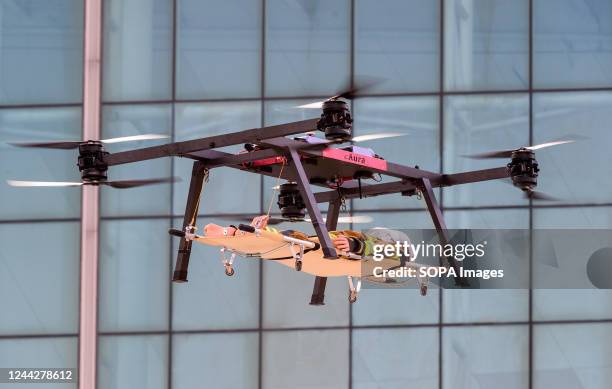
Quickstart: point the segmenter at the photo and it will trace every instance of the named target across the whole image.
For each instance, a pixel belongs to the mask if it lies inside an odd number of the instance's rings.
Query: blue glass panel
[[[491,90],[526,89],[529,84],[528,62],[529,48],[529,2],[525,0],[506,1],[500,0],[445,0],[445,54],[444,58],[445,80],[445,89],[454,91],[461,90]]]
[[[189,104],[177,104],[176,109],[176,141],[200,138],[259,127],[261,126],[261,107],[259,101],[242,101],[238,102],[229,102]],[[203,189],[200,208],[200,213],[223,213],[258,212],[260,208],[260,199],[259,190],[260,176],[225,167],[211,170],[209,181]],[[174,160],[174,171],[176,176],[183,177],[183,181],[174,185],[174,201],[173,208],[176,215],[184,212],[191,174],[193,161],[187,158]],[[243,143],[232,147],[217,149],[220,151],[236,153],[243,150]]]
[[[173,284],[172,288],[173,304],[173,329],[180,330],[256,328],[259,322],[259,278],[260,264],[258,259],[248,259],[237,257],[234,263],[235,274],[231,278],[225,275],[223,266],[221,261],[219,248],[205,245],[194,242],[189,267],[188,283]],[[207,223],[215,223],[221,225],[237,224],[243,222],[234,218],[222,219],[216,218],[200,217],[198,224],[201,230]],[[179,242],[179,238],[173,238],[173,245],[172,262],[174,267]],[[174,219],[174,227],[180,229],[182,225],[182,219]]]
[[[0,365],[4,368],[69,368],[76,369],[78,366],[77,358],[78,350],[78,339],[75,337],[61,337],[63,338],[5,339],[0,340]],[[19,387],[40,387],[56,389],[71,388],[77,389],[77,382],[70,384],[63,383],[61,384],[46,384],[42,385],[34,383],[30,385],[22,383]],[[4,388],[10,388],[16,386],[8,383],[0,384]]]
[[[16,188],[6,185],[6,180],[65,181],[80,181],[80,174],[76,166],[77,153],[73,151],[20,148],[9,145],[5,142],[23,142],[77,140],[81,139],[81,114],[79,108],[55,108],[51,109],[0,109],[0,173],[0,196],[3,200],[0,204],[0,219],[64,218],[69,217],[79,218],[80,212],[80,190],[74,187],[64,188]]]
[[[433,91],[439,89],[439,2],[426,0],[381,0],[377,1],[355,1],[355,74],[381,77],[381,84],[367,90],[368,93],[384,92],[389,93],[396,93],[418,91]]]
[[[172,76],[172,36],[173,8],[171,0],[150,0],[128,1],[112,0],[104,2],[103,77],[104,84],[102,89],[105,101],[163,100],[171,98]]]
[[[454,96],[445,98],[444,127],[444,173],[450,173],[499,167],[505,167],[509,161],[505,159],[471,159],[464,156],[466,155],[491,151],[512,149],[528,145],[529,137],[529,100],[526,94],[504,94],[500,95]],[[466,206],[528,204],[520,190],[501,180],[490,181],[457,186],[444,189],[444,206]]]
[[[159,335],[142,336],[99,336],[98,341],[98,355],[97,359],[98,367],[97,373],[98,387],[111,389],[144,387],[154,389],[160,389],[167,388],[168,378],[168,337]]]
[[[538,189],[557,197],[564,202],[575,203],[610,203],[612,196],[612,185],[607,177],[612,177],[612,154],[609,149],[612,142],[612,133],[606,125],[612,120],[612,93],[608,92],[592,93],[538,94],[534,95],[534,143],[542,143],[568,137],[581,137],[585,139],[575,143],[537,151],[537,156],[541,171],[538,180]],[[578,176],[580,181],[576,182]]]
[[[358,146],[372,148],[378,155],[392,162],[409,166],[418,165],[420,168],[438,173],[440,167],[439,144],[439,126],[438,99],[431,97],[416,97],[408,98],[394,97],[392,98],[370,98],[358,99],[353,103],[355,120],[354,131],[355,136],[367,135],[381,133],[393,133],[402,135],[395,137],[359,142]],[[419,200],[415,196],[409,197],[394,194],[353,201],[356,209],[409,208],[420,208],[424,206],[424,202]],[[383,176],[383,182],[397,181],[400,179]],[[377,184],[372,180],[365,180],[365,184]]]
[[[170,275],[169,263],[170,249],[170,238],[166,233],[169,226],[169,220],[140,220],[100,221],[99,327],[102,332],[114,331],[163,330],[167,328],[168,323]]]
[[[3,0],[0,9],[0,104],[32,104],[78,102],[82,100],[83,34],[83,0],[53,0],[41,1]]]
[[[298,382],[302,388],[348,388],[348,364],[349,330],[323,330],[319,331],[299,331],[263,332],[262,357],[262,388],[294,388]]]
[[[523,389],[528,387],[529,350],[528,341],[528,326],[487,326],[443,328],[443,341],[442,350],[444,358],[443,379],[443,387],[457,389],[488,388],[511,389]]]
[[[534,330],[534,388],[539,389],[553,388],[566,389],[580,388],[585,389],[602,389],[608,387],[612,377],[612,357],[609,346],[612,341],[612,323],[599,324],[537,325]]]
[[[217,388],[258,388],[258,379],[259,337],[257,333],[234,333],[230,334],[178,335],[173,336],[172,388],[183,389],[201,387],[204,380],[206,387]]]
[[[71,222],[54,223],[0,224],[0,305],[5,311],[0,317],[0,334],[35,334],[76,333],[78,329],[79,305],[79,223]]]
[[[265,95],[270,96],[296,96],[331,95],[347,87],[349,80],[348,74],[350,65],[350,9],[348,0],[267,0],[266,5],[266,84]]]
[[[261,93],[261,65],[262,7],[260,1],[240,0],[231,2],[220,0],[179,0],[178,5],[177,34],[177,96],[181,99],[220,98],[237,97],[258,97]]]
[[[534,290],[533,309],[534,320],[564,320],[587,319],[612,319],[612,290],[579,290],[575,289],[569,290],[560,290]],[[575,208],[566,208],[534,209],[533,218],[534,228],[569,228],[584,229],[597,228],[608,229],[612,228],[612,207],[577,207]],[[565,259],[571,261],[564,252],[558,252],[558,255],[563,255]],[[534,276],[536,284],[538,281],[538,272]],[[545,273],[539,277],[547,277]]]
[[[170,105],[159,105],[106,106],[103,109],[102,123],[103,129],[103,138],[110,138],[143,134],[154,134],[167,135],[167,139],[120,143],[107,146],[107,151],[116,152],[158,145],[171,142],[172,114]],[[171,184],[160,184],[152,186],[147,186],[122,190],[110,188],[104,188],[101,192],[101,216],[154,215],[170,214]],[[108,175],[110,180],[160,178],[173,176],[171,170],[172,163],[170,158],[161,158],[137,163],[114,166],[109,169]],[[188,181],[189,176],[180,178]]]
[[[438,330],[434,328],[413,328],[409,329],[385,329],[353,330],[352,359],[352,387],[358,389],[374,388],[397,389],[411,387],[426,389],[439,388],[438,377]]]
[[[612,75],[609,70],[612,66],[612,17],[612,3],[607,0],[539,0],[534,2],[534,85],[541,88],[552,88],[599,87],[612,85]]]

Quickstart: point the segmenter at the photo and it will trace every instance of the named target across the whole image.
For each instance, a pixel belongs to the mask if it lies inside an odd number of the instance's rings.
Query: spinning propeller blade
[[[382,139],[396,137],[404,136],[408,135],[404,133],[385,132],[381,133],[380,133],[364,135],[357,136],[352,138],[351,141],[356,142],[361,142]]]
[[[61,141],[59,142],[18,142],[10,143],[11,145],[19,147],[39,148],[62,149],[76,149],[81,143],[86,143],[86,141]],[[100,142],[110,144],[131,141],[153,140],[169,138],[167,135],[155,134],[143,134],[139,135],[130,136],[114,138],[100,140]]]
[[[525,147],[523,148],[533,151],[553,146],[572,143],[581,140],[587,139],[587,137],[581,136],[572,136],[567,139],[562,139],[544,143]],[[510,150],[505,150],[482,153],[470,155],[465,155],[465,157],[476,159],[499,158],[509,158],[516,149]]]
[[[525,197],[529,199],[536,200],[554,201],[558,201],[559,199],[555,197],[539,191],[532,190],[530,191],[525,191]]]
[[[159,184],[166,183],[171,183],[178,182],[181,180],[177,177],[168,177],[164,178],[146,179],[135,180],[131,180],[109,181],[100,183],[108,186],[119,189],[123,189],[143,186]]]
[[[27,181],[11,180],[7,180],[7,184],[14,187],[64,187],[81,186],[85,183],[77,182],[56,182],[34,181]]]
[[[14,187],[70,187],[88,185],[104,185],[119,189],[123,189],[142,186],[174,182],[181,181],[176,177],[170,177],[166,178],[147,179],[135,180],[108,181],[92,182],[57,182],[35,181],[29,181],[7,180],[7,184]]]
[[[321,109],[325,101],[331,100],[335,100],[341,98],[349,100],[354,98],[357,94],[366,90],[383,82],[386,79],[375,77],[361,77],[354,83],[357,85],[344,91],[325,100],[315,102],[293,107],[293,108],[306,109]]]

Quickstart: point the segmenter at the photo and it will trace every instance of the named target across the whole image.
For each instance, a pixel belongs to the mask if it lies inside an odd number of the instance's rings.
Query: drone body
[[[335,249],[328,232],[336,229],[341,205],[347,199],[398,193],[407,196],[422,194],[441,243],[448,243],[447,227],[432,188],[511,178],[514,185],[534,199],[546,199],[535,190],[539,169],[534,150],[571,141],[560,141],[512,150],[477,155],[476,158],[510,158],[510,162],[502,167],[451,174],[442,174],[387,161],[368,148],[352,145],[338,146],[348,141],[359,141],[358,137],[352,137],[352,117],[347,103],[339,99],[340,95],[322,103],[323,112],[320,119],[312,119],[198,139],[114,153],[107,152],[103,144],[125,140],[152,139],[160,136],[147,135],[99,141],[35,143],[17,145],[28,147],[79,148],[78,165],[83,181],[79,183],[60,183],[71,185],[104,185],[123,188],[175,181],[171,178],[121,181],[107,181],[108,171],[112,166],[165,157],[182,157],[194,160],[182,229],[170,231],[181,238],[173,278],[173,282],[186,282],[192,242],[198,240],[195,232],[202,191],[212,169],[227,167],[286,181],[280,188],[278,204],[282,214],[288,221],[303,221],[307,213],[317,234],[316,245],[324,261],[335,261],[346,256]],[[312,271],[317,275],[311,302],[315,305],[323,304],[326,278],[330,273]],[[298,248],[290,260],[295,262],[295,269],[300,272],[305,251],[311,242],[288,242]],[[218,148],[245,143],[245,151],[237,154],[222,152]],[[352,278],[355,274],[348,272],[351,301],[355,300],[359,287],[354,288]],[[50,183],[10,181],[13,186],[43,186]],[[458,264],[453,257],[447,257],[442,265],[458,269]],[[319,203],[328,203],[327,220],[322,219]],[[395,178],[388,183],[370,182],[382,176]],[[465,279],[455,278],[456,285],[469,286]],[[312,185],[329,189],[314,194]],[[325,139],[314,136],[312,132],[317,130],[325,134]],[[226,274],[231,275],[227,266],[233,260],[224,262]],[[371,140],[376,136],[367,135],[360,140]],[[222,253],[232,250],[227,247],[222,247]],[[308,135],[288,138],[303,133]],[[250,233],[259,233],[245,228]],[[379,137],[394,136],[384,134]]]

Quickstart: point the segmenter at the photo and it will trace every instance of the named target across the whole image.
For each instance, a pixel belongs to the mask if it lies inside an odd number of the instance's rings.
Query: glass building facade
[[[612,228],[612,132],[606,127],[612,118],[612,0],[104,0],[103,16],[102,138],[157,132],[178,141],[318,116],[319,112],[291,107],[327,97],[367,76],[382,80],[352,101],[356,135],[385,131],[402,132],[405,136],[368,143],[387,160],[435,171],[453,172],[499,166],[499,161],[463,159],[465,154],[517,147],[572,135],[588,136],[587,141],[540,152],[540,188],[563,199],[558,202],[530,202],[502,182],[489,182],[439,190],[439,197],[449,228]],[[346,279],[329,279],[325,306],[309,306],[313,277],[273,264],[238,259],[235,277],[226,277],[215,249],[194,245],[188,284],[169,283],[178,242],[166,234],[168,227],[181,225],[191,167],[190,160],[155,160],[110,168],[111,179],[181,176],[184,182],[122,191],[103,188],[100,197],[97,382],[99,388],[401,388],[606,389],[612,381],[612,293],[607,290],[431,290],[426,298],[411,290],[364,290],[355,305],[348,304]],[[77,367],[79,327],[80,197],[79,188],[20,189],[0,184],[0,367]],[[74,152],[12,148],[9,141],[80,139],[83,86],[83,0],[0,0],[0,179],[78,181]],[[227,169],[212,171],[202,197],[199,222],[235,223],[237,215],[266,213],[274,180]],[[371,227],[433,228],[422,200],[394,195],[352,201],[352,214],[373,216]],[[164,143],[156,142],[111,145],[110,152]]]

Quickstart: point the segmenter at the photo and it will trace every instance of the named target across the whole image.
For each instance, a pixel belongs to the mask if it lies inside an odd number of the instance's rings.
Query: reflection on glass
[[[78,331],[79,294],[74,292],[79,289],[79,250],[80,222],[60,222],[58,223],[20,223],[0,224],[0,304],[7,312],[0,316],[0,335],[74,333]]]
[[[169,239],[166,233],[169,226],[169,220],[125,220],[101,221],[100,228],[99,311],[99,326],[101,332],[147,330],[165,330],[168,324],[169,282]]]
[[[534,61],[534,85],[539,88],[568,88],[601,87],[612,85],[612,53],[609,48],[612,37],[612,3],[607,0],[534,0]]]
[[[529,140],[529,98],[522,94],[455,96],[445,98],[444,126],[444,173],[453,173],[490,168],[505,167],[509,161],[505,159],[472,159],[465,156],[467,155],[490,151],[512,149],[527,145]],[[501,180],[490,181],[444,188],[444,206],[462,206],[528,204],[520,190]]]
[[[443,387],[463,389],[480,388],[492,388],[519,389],[528,387],[529,350],[528,345],[528,326],[514,325],[515,326],[464,327],[444,328],[442,351],[444,356],[443,381]]]
[[[21,0],[2,0],[0,7],[0,104],[74,103],[82,100],[83,37],[83,0],[62,0],[35,2],[25,2]]]
[[[185,389],[202,387],[203,377],[205,377],[206,387],[215,388],[239,388],[244,389],[257,388],[258,363],[259,351],[259,337],[257,333],[236,333],[232,334],[176,335],[173,338],[173,351],[172,388]]]
[[[434,328],[412,328],[408,329],[379,329],[357,330],[353,331],[352,358],[353,363],[352,370],[352,387],[361,389],[372,388],[399,388],[416,387],[426,389],[432,389],[439,388],[438,377],[438,330]]]
[[[261,33],[262,7],[259,1],[243,0],[233,1],[211,0],[183,0],[178,2],[177,33],[177,80],[177,98],[184,99],[258,97],[261,93]]]
[[[172,72],[172,0],[157,0],[125,1],[111,0],[104,2],[104,56],[103,67],[104,87],[102,88],[104,101],[164,100],[171,98]]]
[[[100,336],[98,340],[97,375],[98,387],[124,389],[142,387],[154,389],[163,389],[167,387],[168,359],[168,336],[142,335],[140,336]]]
[[[439,87],[439,2],[426,0],[378,0],[374,1],[355,1],[355,74],[373,77],[380,77],[381,84],[368,89],[366,93],[395,93],[421,91],[437,91]]]
[[[348,387],[348,358],[347,351],[349,344],[349,330],[322,330],[320,331],[296,331],[264,332],[262,342],[262,387],[269,388],[292,388],[297,383],[304,387],[331,388],[343,388]]]
[[[612,154],[609,149],[612,142],[612,133],[607,126],[612,119],[612,93],[607,92],[590,93],[538,94],[534,95],[534,143],[541,143],[564,138],[584,138],[580,141],[543,150],[537,153],[541,171],[538,180],[538,189],[557,197],[565,203],[610,203],[612,196],[612,185],[609,177],[612,177]]]
[[[266,82],[265,95],[270,96],[307,96],[322,95],[331,96],[342,89],[346,88],[349,82],[350,50],[350,9],[348,0],[268,0],[266,4]]]
[[[476,90],[493,90],[524,89],[529,86],[528,64],[529,46],[528,24],[529,20],[529,2],[525,0],[506,1],[500,0],[445,0],[445,48],[444,64],[445,78],[445,90],[457,91]]]

